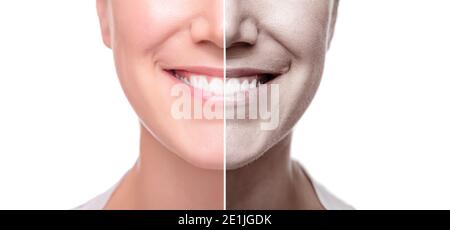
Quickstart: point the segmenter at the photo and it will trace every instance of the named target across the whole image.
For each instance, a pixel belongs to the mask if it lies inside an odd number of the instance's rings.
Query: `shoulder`
[[[106,205],[114,189],[114,186],[106,191],[100,194],[83,204],[73,209],[76,210],[103,210]]]
[[[325,209],[328,210],[354,210],[354,207],[348,204],[342,200],[337,197],[332,193],[325,187],[320,183],[313,178],[303,166],[299,161],[294,162],[298,165],[305,174],[310,181],[320,202]]]
[[[315,180],[311,179],[312,184],[319,199],[323,206],[328,210],[354,210],[354,207],[353,207],[337,197],[321,184]]]
[[[126,175],[127,175],[129,171],[127,171],[123,177],[122,175],[122,178],[106,191],[100,194],[83,204],[73,209],[76,210],[100,210],[104,209],[116,189],[123,180]]]

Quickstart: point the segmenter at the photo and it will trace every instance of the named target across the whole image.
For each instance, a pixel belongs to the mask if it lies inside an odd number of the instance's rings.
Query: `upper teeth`
[[[192,87],[211,92],[215,94],[221,94],[225,89],[225,94],[228,95],[234,94],[238,92],[243,92],[257,87],[259,84],[257,76],[250,77],[234,78],[226,79],[225,88],[223,84],[223,79],[219,77],[215,77],[199,75],[192,75],[188,77],[181,76],[177,74],[175,74],[176,77],[187,84],[191,85]]]

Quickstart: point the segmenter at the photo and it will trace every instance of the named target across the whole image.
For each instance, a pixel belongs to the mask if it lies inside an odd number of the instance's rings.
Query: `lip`
[[[283,74],[283,72],[281,71],[277,71],[265,69],[251,68],[227,68],[225,72],[226,72],[226,78],[235,78],[251,76],[265,75],[269,75],[278,76]]]
[[[174,67],[166,67],[162,68],[166,71],[169,71],[174,70],[179,71],[190,72],[188,73],[203,75],[211,77],[223,78],[224,76],[224,69],[222,68],[211,67],[195,66],[176,66]]]
[[[226,73],[226,79],[238,79],[244,77],[250,77],[248,76],[254,77],[257,79],[258,85],[270,84],[273,80],[277,78],[284,73],[282,72],[284,71],[278,71],[269,69],[251,68],[227,68]]]

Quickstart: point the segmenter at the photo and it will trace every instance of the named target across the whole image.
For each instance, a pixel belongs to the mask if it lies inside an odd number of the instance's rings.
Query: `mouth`
[[[245,93],[251,90],[255,90],[260,86],[266,84],[270,84],[272,80],[273,80],[282,74],[282,73],[272,71],[256,69],[227,69],[224,76],[223,70],[219,69],[197,68],[180,68],[178,69],[165,69],[166,72],[179,81],[195,89],[200,91],[204,94],[219,96],[230,96],[241,93]]]
[[[233,95],[238,93],[242,93],[260,87],[261,85],[270,84],[272,80],[276,78],[281,75],[281,73],[267,70],[257,69],[244,68],[242,69],[227,69],[226,74],[226,82],[225,89],[227,95]]]

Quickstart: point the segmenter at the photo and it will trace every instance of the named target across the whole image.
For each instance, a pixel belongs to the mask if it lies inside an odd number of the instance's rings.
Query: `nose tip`
[[[241,7],[239,6],[240,2],[232,0],[227,0],[225,8],[225,42],[227,48],[233,47],[239,45],[254,45],[257,39],[258,33],[257,27],[255,21],[248,17],[245,17]]]
[[[192,38],[195,43],[203,43],[201,42],[211,43],[220,48],[224,48],[224,31],[223,27],[222,18],[216,18],[212,20],[207,18],[202,17],[195,20],[191,25],[191,34]]]
[[[226,0],[218,1],[208,0],[210,4],[214,5],[215,10],[211,10],[212,8],[202,11],[199,16],[192,21],[190,30],[192,38],[195,43],[210,43],[220,48],[229,48],[242,45],[246,46],[251,45],[249,46],[255,45],[258,37],[258,27],[256,21],[251,17],[247,17],[246,15],[239,6],[240,2],[233,0]],[[224,9],[222,2],[225,1],[225,7]]]
[[[250,19],[243,19],[243,20],[234,18],[236,19],[231,19],[227,21],[227,25],[225,30],[226,40],[226,47],[229,48],[239,45],[255,45],[258,35],[258,30],[255,23]]]

